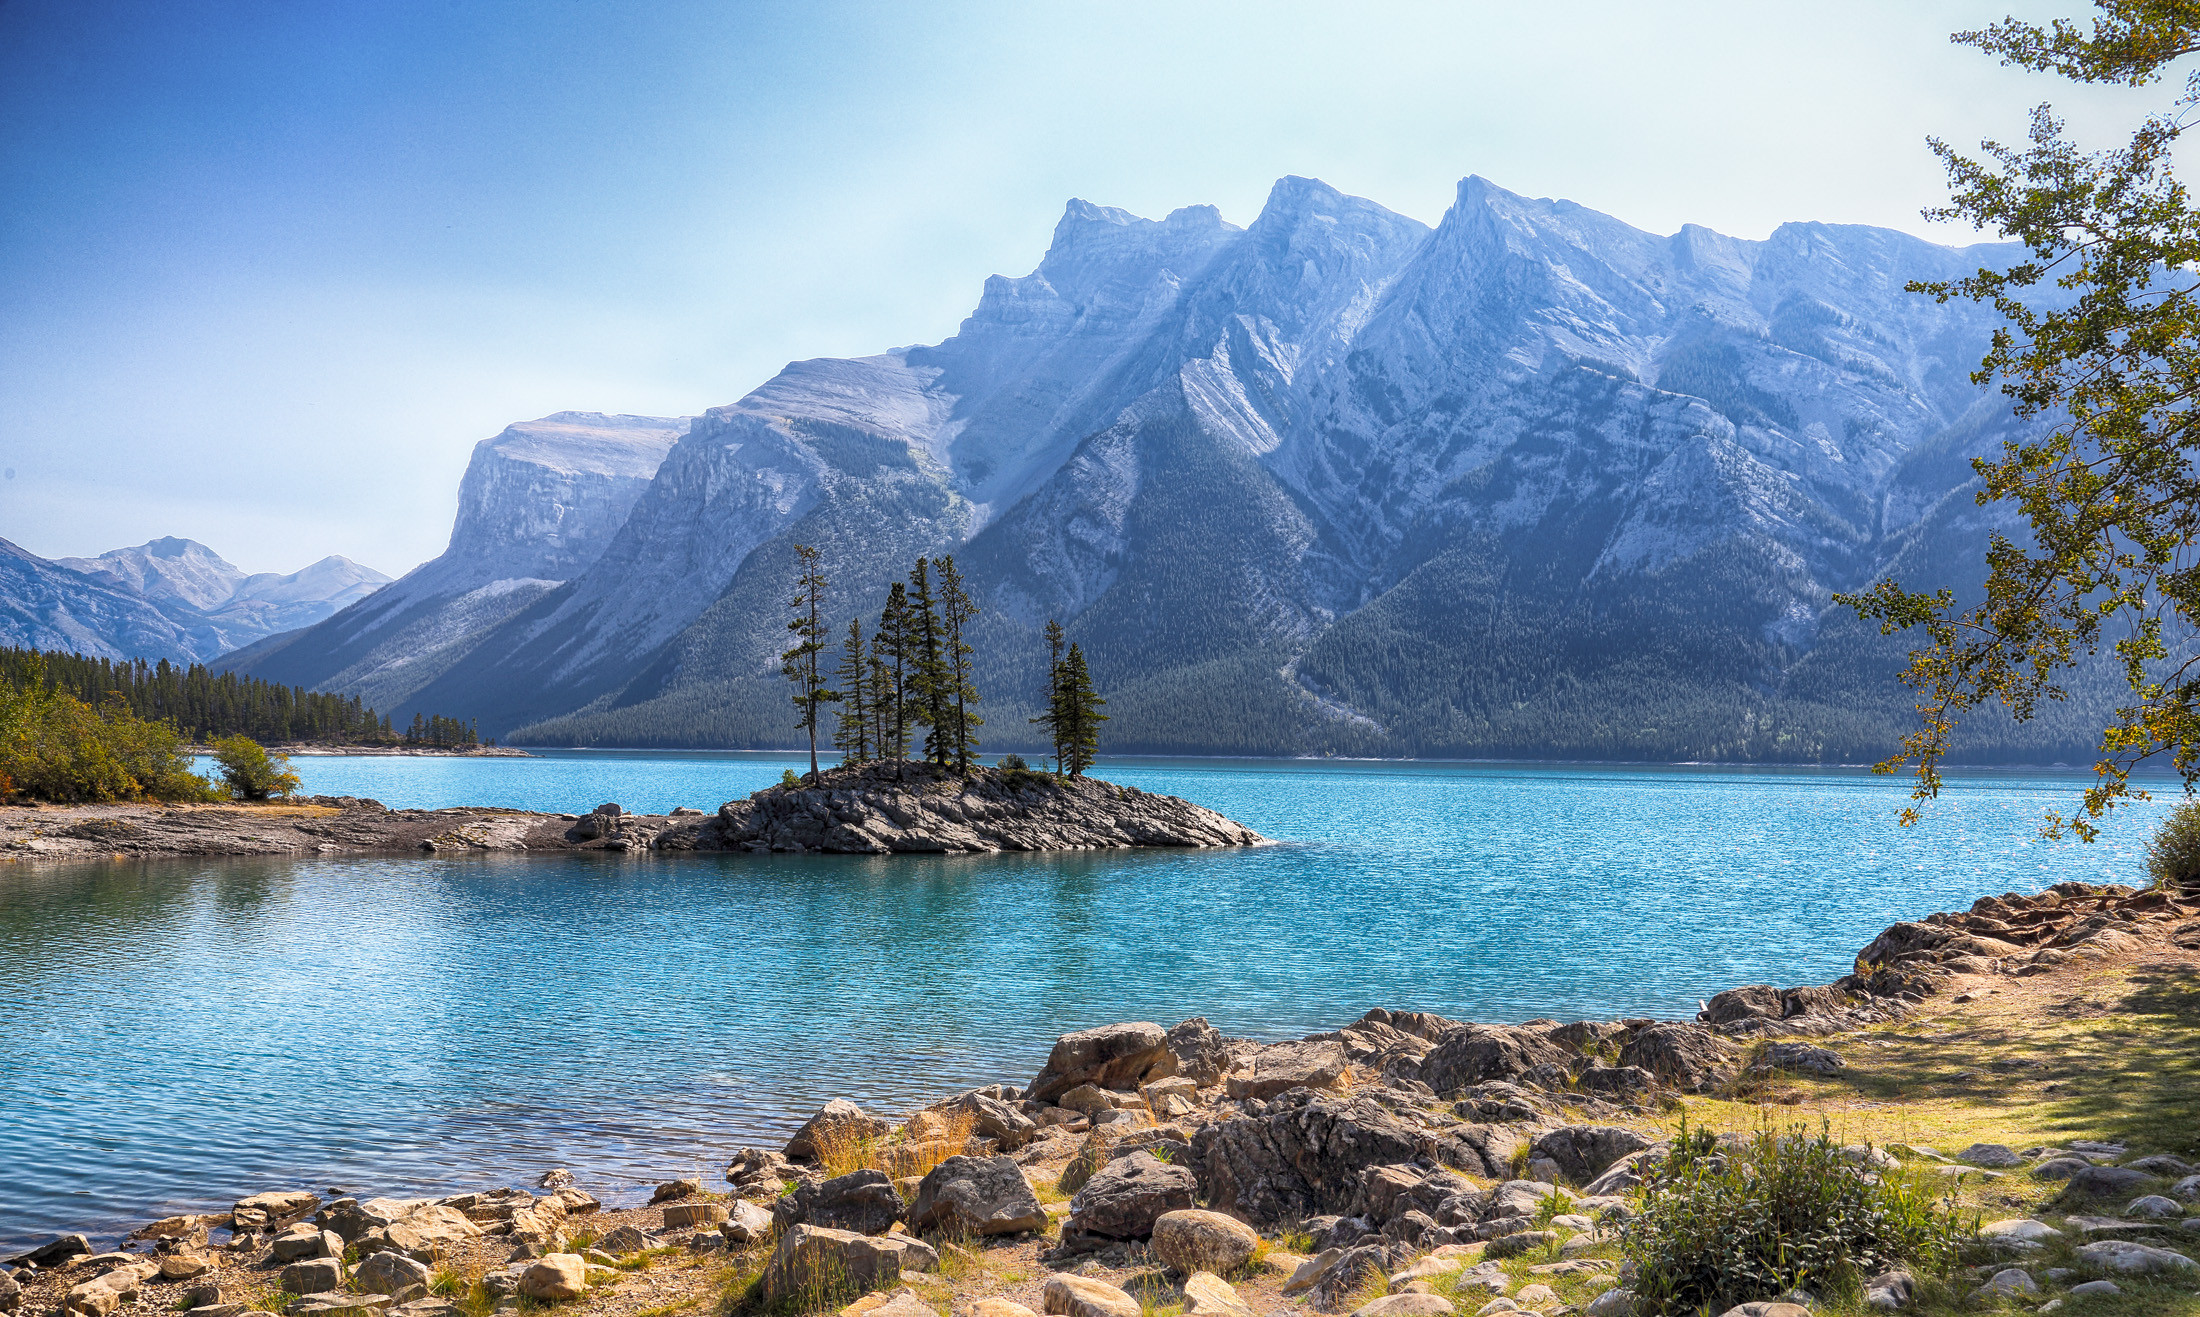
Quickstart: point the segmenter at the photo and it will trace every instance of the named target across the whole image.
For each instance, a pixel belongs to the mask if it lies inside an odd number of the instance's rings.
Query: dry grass
[[[967,1152],[976,1128],[976,1113],[966,1108],[943,1113],[920,1112],[901,1128],[883,1137],[866,1136],[853,1126],[832,1126],[818,1130],[813,1136],[818,1162],[830,1178],[865,1169],[876,1169],[895,1179],[924,1176],[949,1157]]]

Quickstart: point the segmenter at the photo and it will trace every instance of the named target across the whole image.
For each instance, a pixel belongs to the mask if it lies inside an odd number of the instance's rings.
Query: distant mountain
[[[394,707],[468,654],[481,637],[593,564],[620,530],[674,443],[688,429],[688,419],[567,412],[518,424],[477,445],[460,488],[458,517],[446,552],[320,626],[273,637],[227,656],[220,666],[266,679],[355,694],[377,707]]]
[[[293,574],[247,574],[201,543],[175,536],[86,558],[38,559],[11,545],[12,559],[0,567],[23,586],[8,593],[6,614],[0,614],[0,644],[70,649],[99,657],[205,660],[279,632],[310,626],[374,592],[391,578],[340,556],[329,556]]]
[[[679,426],[614,417],[543,422],[668,426],[662,465],[602,500],[577,548],[529,484],[487,480],[479,449],[451,549],[437,563],[307,631],[237,657],[256,674],[478,716],[484,734],[547,743],[772,746],[794,738],[778,654],[796,542],[823,549],[839,618],[875,615],[889,579],[920,553],[955,552],[985,609],[977,629],[989,748],[1025,748],[1042,666],[1038,628],[1055,616],[1084,647],[1110,703],[1108,748],[1185,752],[1846,760],[1882,755],[1912,717],[1892,678],[1900,650],[1829,603],[1896,564],[1915,582],[1975,580],[1985,530],[1966,459],[2013,433],[2007,409],[1967,381],[1996,321],[1989,310],[1907,294],[1904,284],[2006,262],[2007,247],[1945,248],[1885,229],[1795,222],[1753,242],[1692,226],[1657,236],[1569,202],[1525,198],[1470,177],[1435,230],[1312,180],[1284,178],[1247,229],[1196,206],[1156,221],[1073,201],[1031,276],[988,279],[978,307],[949,341],[856,359],[796,362],[742,400]],[[1973,737],[1979,758],[2070,757],[2083,716],[2057,709],[2042,723]],[[558,562],[522,579],[515,560],[556,551]]]

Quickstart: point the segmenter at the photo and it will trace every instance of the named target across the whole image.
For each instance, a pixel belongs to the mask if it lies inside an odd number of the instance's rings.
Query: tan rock
[[[975,1300],[965,1307],[958,1310],[957,1317],[1039,1317],[1031,1309],[1014,1301],[997,1297],[988,1297]]]
[[[176,1280],[191,1279],[203,1275],[213,1268],[213,1260],[203,1254],[192,1252],[177,1252],[162,1256],[159,1263],[161,1277],[165,1280]]]
[[[1245,1303],[1231,1286],[1212,1272],[1196,1271],[1188,1278],[1184,1287],[1186,1317],[1255,1317],[1252,1309]]]
[[[551,1253],[534,1262],[520,1275],[519,1288],[523,1295],[540,1300],[567,1300],[581,1297],[587,1290],[587,1263],[576,1253]]]
[[[730,1219],[730,1212],[726,1204],[710,1201],[674,1203],[663,1208],[663,1224],[666,1229],[702,1227],[714,1227]]]
[[[1401,1293],[1378,1298],[1356,1310],[1351,1317],[1448,1317],[1455,1312],[1454,1306],[1448,1301],[1433,1293]]]
[[[1063,1273],[1054,1273],[1047,1278],[1043,1291],[1043,1311],[1053,1317],[1140,1317],[1141,1307],[1137,1300],[1119,1288],[1101,1281]]]
[[[841,1310],[840,1317],[937,1317],[936,1312],[908,1288],[904,1287],[896,1290],[875,1292],[860,1299]]]
[[[1180,1209],[1164,1213],[1154,1221],[1151,1246],[1154,1254],[1175,1272],[1186,1275],[1202,1271],[1218,1273],[1234,1272],[1248,1263],[1259,1247],[1259,1236],[1250,1226],[1226,1214],[1202,1209]]]
[[[1556,1293],[1548,1284],[1534,1283],[1525,1286],[1514,1296],[1518,1303],[1524,1307],[1541,1307],[1554,1305],[1559,1301]]]
[[[920,1241],[899,1233],[875,1237],[848,1231],[800,1224],[782,1234],[761,1280],[766,1303],[798,1302],[815,1306],[836,1297],[863,1293],[899,1284],[904,1271],[925,1272],[938,1268],[938,1252]]]

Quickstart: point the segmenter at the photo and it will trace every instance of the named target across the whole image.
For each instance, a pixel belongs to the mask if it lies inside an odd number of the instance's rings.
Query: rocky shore
[[[597,851],[714,851],[865,854],[998,852],[1131,847],[1211,847],[1260,845],[1260,835],[1189,801],[1101,781],[981,767],[964,776],[920,764],[886,764],[828,770],[815,785],[771,787],[708,812],[685,807],[664,815],[631,815],[613,802],[584,814],[554,814],[481,807],[391,811],[372,799],[319,796],[254,805],[184,805],[0,806],[0,860],[210,856]]]
[[[672,1178],[629,1207],[608,1207],[566,1172],[433,1200],[335,1198],[290,1188],[250,1195],[222,1211],[152,1220],[113,1248],[68,1235],[4,1260],[0,1311],[97,1317],[128,1311],[238,1317],[252,1306],[308,1317],[480,1317],[550,1305],[617,1317],[837,1310],[844,1317],[1241,1316],[1312,1311],[1370,1317],[1636,1315],[1621,1238],[1681,1113],[1743,1129],[1777,1108],[1841,1121],[1853,1175],[1919,1179],[1976,1214],[1956,1264],[1937,1273],[1887,1266],[1846,1298],[1791,1292],[1738,1307],[1727,1317],[1807,1317],[1813,1308],[1947,1312],[2021,1308],[2180,1313],[2200,1307],[2200,1097],[2184,1085],[2200,1026],[2200,895],[2067,884],[1889,928],[1859,954],[1856,972],[1826,986],[1745,985],[1712,996],[1694,1019],[1485,1024],[1379,1008],[1333,1031],[1268,1045],[1226,1035],[1205,1021],[1117,1023],[1063,1034],[1034,1077],[959,1093],[897,1118],[830,1101],[777,1148],[730,1148],[722,1185]],[[1922,1081],[1905,1066],[1914,1049],[1938,1066],[1974,1042],[1996,1059]],[[2091,1015],[2116,1047],[2102,1054],[2069,1022]],[[2059,1105],[2057,1091],[2101,1086]]]

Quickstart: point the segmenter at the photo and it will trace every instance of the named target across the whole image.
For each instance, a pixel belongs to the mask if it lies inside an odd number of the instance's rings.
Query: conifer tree
[[[874,684],[875,699],[887,719],[879,741],[881,758],[906,759],[909,747],[908,723],[910,708],[908,660],[911,656],[908,595],[904,583],[894,582],[874,633],[873,643],[874,657],[890,668],[890,684]]]
[[[835,742],[846,764],[860,764],[872,758],[872,717],[875,694],[859,620],[851,620],[836,675],[843,700],[837,714]]]
[[[1056,772],[1063,772],[1063,730],[1066,721],[1064,712],[1066,705],[1065,693],[1064,634],[1058,621],[1050,619],[1044,631],[1049,650],[1047,695],[1044,714],[1028,720],[1047,729]]]
[[[1081,647],[1073,643],[1064,662],[1065,708],[1068,724],[1064,732],[1064,767],[1072,777],[1080,776],[1095,760],[1099,724],[1108,718],[1098,711],[1107,703],[1096,694]]]
[[[965,639],[968,625],[981,611],[966,589],[952,556],[943,556],[938,562],[944,669],[950,701],[946,707],[950,720],[946,757],[958,773],[968,774],[978,742],[977,729],[984,721],[972,708],[981,701],[973,681],[973,648]]]
[[[840,700],[840,693],[825,686],[820,666],[820,655],[825,647],[821,612],[824,592],[829,583],[821,571],[821,555],[813,546],[795,545],[798,562],[797,592],[790,604],[796,615],[787,625],[799,642],[782,655],[782,673],[797,687],[792,701],[801,712],[798,725],[809,733],[810,779],[814,784],[818,776],[817,735],[821,704]]]
[[[953,697],[940,612],[934,599],[929,558],[918,558],[911,573],[907,612],[909,659],[908,683],[911,719],[928,727],[925,743],[926,759],[944,768],[952,765],[951,745]]]
[[[868,664],[868,677],[870,693],[871,744],[876,758],[883,760],[905,758],[906,745],[896,746],[891,739],[898,717],[898,692],[894,686],[892,677],[874,632]]]

